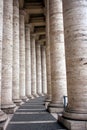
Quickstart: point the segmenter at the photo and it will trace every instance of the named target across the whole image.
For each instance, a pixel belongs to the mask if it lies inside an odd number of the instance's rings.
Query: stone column
[[[26,40],[25,47],[25,52],[26,56],[25,60],[26,66],[26,96],[29,98],[33,97],[31,95],[31,52],[30,39],[30,24],[26,24],[25,29],[25,42]]]
[[[1,106],[4,112],[5,111],[7,113],[13,113],[14,111],[15,104],[12,101],[12,64],[13,52],[12,54],[13,50],[13,0],[4,0],[4,7],[3,11],[4,9],[3,18],[3,37],[2,52],[2,81],[1,96]]]
[[[41,47],[41,53],[42,67],[42,91],[45,96],[47,93],[47,81],[46,68],[46,47],[47,46],[43,45]]]
[[[80,120],[78,121],[71,121],[71,129],[82,130],[82,129],[86,130],[87,129],[87,125],[84,124],[87,124],[87,28],[87,1],[79,0],[81,1],[75,0],[70,1],[68,0],[67,1],[63,0],[64,18],[64,26],[65,32],[64,30],[65,37],[65,41],[66,59],[67,77],[68,96],[68,105],[63,114],[64,117],[69,118],[67,119]],[[83,121],[82,123],[81,121],[82,119]],[[79,123],[80,125],[77,124]],[[70,120],[69,121],[70,123]]]
[[[42,73],[41,64],[41,47],[40,42],[39,44],[37,40],[36,47],[36,69],[37,83],[37,91],[38,95],[40,95],[41,97],[42,93],[42,75],[41,71]]]
[[[49,111],[52,112],[62,112],[63,110],[64,105],[63,102],[63,96],[67,95],[66,94],[66,75],[65,60],[65,56],[64,43],[64,39],[63,24],[62,7],[62,1],[60,0],[52,0],[50,1],[49,1],[50,23],[50,43],[51,59],[51,79],[52,95],[52,101],[49,107]]]
[[[17,104],[15,105],[20,105],[21,103],[19,92],[19,1],[18,0],[14,0],[13,3],[13,89],[12,98],[14,102],[15,103]]]
[[[49,32],[50,30],[49,26],[50,28],[49,17],[49,0],[46,0],[46,66],[47,70],[46,68],[47,72],[47,97],[46,102],[50,102],[51,100],[51,95],[52,97],[51,92],[51,67],[50,54],[50,33]]]
[[[36,83],[36,54],[35,41],[35,36],[37,35],[32,34],[31,37],[31,87],[32,95],[36,97],[37,97],[37,91],[36,86],[37,88]]]
[[[1,110],[1,72],[2,58],[2,42],[3,36],[2,38],[3,25],[3,0],[0,2],[0,122],[5,121],[7,118],[6,114],[2,111]]]
[[[19,39],[20,43],[20,98],[24,101],[26,101],[25,85],[25,11],[24,10],[20,10],[19,23],[20,36],[19,34],[20,41]]]

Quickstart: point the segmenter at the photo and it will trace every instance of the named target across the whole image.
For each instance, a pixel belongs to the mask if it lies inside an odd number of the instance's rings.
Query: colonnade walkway
[[[46,111],[46,109],[44,105],[44,100],[45,98],[43,97],[39,97],[35,99],[32,99],[27,102],[21,106],[20,106],[18,110],[16,110],[16,111],[8,125],[6,130],[65,130],[61,125],[57,123],[57,121],[50,113]]]

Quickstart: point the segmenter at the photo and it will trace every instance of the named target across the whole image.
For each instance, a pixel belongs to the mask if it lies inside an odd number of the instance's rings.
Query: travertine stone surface
[[[4,7],[3,11],[4,9],[3,20],[3,38],[2,53],[2,85],[1,92],[2,90],[1,95],[1,105],[3,106],[1,106],[3,110],[7,113],[10,113],[10,110],[9,112],[8,108],[11,109],[11,113],[15,111],[14,110],[13,108],[15,107],[15,106],[12,101],[12,64],[13,52],[12,54],[13,50],[13,0],[8,0],[4,1]]]
[[[29,99],[31,96],[31,52],[30,39],[30,27],[31,25],[30,24],[26,24],[25,29],[25,43],[26,41],[25,46],[25,50],[26,56],[25,56],[26,70],[26,95]]]
[[[71,119],[83,120],[87,120],[87,28],[87,1],[85,0],[79,0],[81,1],[75,0],[76,1],[72,0],[71,1],[67,0],[68,1],[63,0],[64,14],[64,25],[65,33],[64,31],[65,36],[65,40],[66,58],[67,78],[68,96],[68,106],[66,109],[66,110],[63,115],[65,116],[63,117],[67,117]]]
[[[22,100],[26,100],[25,86],[25,11],[24,10],[20,10],[19,23],[19,28],[20,32],[19,36],[20,40],[20,96]]]
[[[43,45],[41,47],[41,54],[42,68],[42,92],[43,94],[47,94],[47,80],[46,67],[46,47],[47,46]]]
[[[50,105],[50,112],[52,107],[53,111],[57,112],[61,112],[63,109],[63,96],[67,95],[66,94],[66,75],[65,62],[65,58],[64,43],[64,39],[63,24],[62,7],[62,1],[60,0],[50,0],[49,3],[49,7],[50,23],[50,42],[51,64],[51,79],[52,95],[52,101]]]
[[[6,113],[5,115],[3,111],[1,111],[1,71],[2,57],[2,41],[3,37],[2,37],[3,23],[3,0],[0,2],[0,122],[5,121],[7,118]]]
[[[67,119],[65,118],[60,115],[58,115],[58,122],[63,124],[68,130],[87,130],[87,121],[83,121],[79,120],[80,121],[76,120],[78,121]]]
[[[47,102],[51,101],[51,67],[50,54],[50,33],[49,35],[50,31],[49,33],[50,29],[49,26],[50,28],[49,17],[49,0],[46,0],[46,66],[47,70],[46,68],[47,72],[47,97],[46,101],[49,101]]]
[[[13,85],[12,90],[13,88],[12,93],[12,98],[15,104],[16,102],[16,105],[20,105],[21,102],[19,92],[19,0],[14,0],[13,3],[13,83],[12,81]]]
[[[40,42],[39,44],[37,40],[36,47],[36,69],[37,83],[37,92],[40,96],[42,93],[42,74],[41,61],[41,47]]]
[[[35,41],[35,36],[37,35],[33,34],[31,36],[31,91],[33,96],[37,96],[37,91],[36,86],[37,88],[36,83],[36,54]]]

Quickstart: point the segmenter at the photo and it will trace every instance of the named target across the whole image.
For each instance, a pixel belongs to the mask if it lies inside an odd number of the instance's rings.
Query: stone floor
[[[44,104],[44,97],[38,97],[40,98],[33,99],[27,102],[20,107],[15,113],[8,125],[6,130],[67,130],[59,124],[58,124],[56,119],[48,112],[47,112],[45,107]]]

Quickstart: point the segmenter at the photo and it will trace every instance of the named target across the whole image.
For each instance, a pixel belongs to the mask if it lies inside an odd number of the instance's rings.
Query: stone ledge
[[[0,130],[6,130],[6,128],[11,119],[14,114],[14,113],[6,115],[8,116],[6,121],[0,123]],[[20,107],[16,106],[14,109],[14,112]]]
[[[87,121],[79,121],[66,119],[63,117],[61,116],[63,115],[58,115],[58,122],[65,126],[68,130],[87,130]]]
[[[48,106],[48,109],[47,110],[51,113],[62,113],[64,109],[63,106],[61,106],[57,104],[50,103]]]
[[[6,126],[6,121],[1,123],[0,124],[0,130],[5,130]]]
[[[50,105],[50,101],[45,101],[45,106],[47,110],[49,103]]]
[[[6,128],[11,119],[13,115],[14,114],[9,114],[7,120],[1,123],[0,124],[0,130],[6,130]]]
[[[14,103],[17,105],[15,106],[20,106],[24,103],[23,102],[22,100],[14,100]]]
[[[62,113],[63,112],[63,108],[50,107],[48,107],[48,111],[51,113]]]
[[[2,107],[3,112],[5,112],[7,114],[13,114],[15,112],[16,106],[15,104],[10,104],[12,105],[7,105]]]

